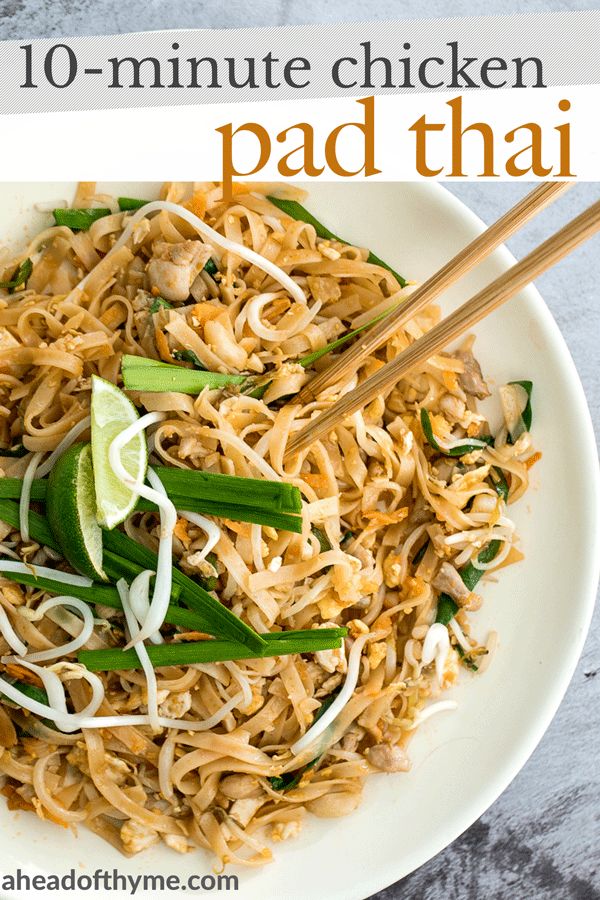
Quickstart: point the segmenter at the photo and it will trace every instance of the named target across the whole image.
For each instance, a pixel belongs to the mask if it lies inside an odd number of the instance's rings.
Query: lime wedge
[[[92,465],[91,448],[89,444],[80,443],[74,445],[61,455],[50,472],[46,497],[46,514],[52,531],[67,561],[80,573],[96,580],[107,580],[102,567],[102,532],[96,518],[96,503]]]
[[[115,437],[139,418],[136,408],[120,389],[113,384],[97,376],[92,376],[91,431],[92,459],[97,507],[96,514],[98,524],[110,530],[123,521],[133,511],[139,496],[120,481],[113,472],[109,462],[109,448]],[[144,480],[147,468],[147,449],[144,434],[140,433],[124,446],[120,459],[127,472],[136,480]]]

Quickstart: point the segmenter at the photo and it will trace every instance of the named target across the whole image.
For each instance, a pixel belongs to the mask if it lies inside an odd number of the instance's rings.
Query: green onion
[[[11,499],[17,499],[21,496],[22,482],[22,478],[2,477],[0,480],[0,498]],[[31,485],[31,491],[30,500],[35,501],[45,500],[47,484],[47,479],[34,479]]]
[[[181,602],[196,613],[202,621],[201,630],[219,637],[240,642],[255,651],[260,651],[264,644],[262,637],[224,606],[214,597],[175,566],[172,570],[173,583],[181,588]],[[111,531],[103,530],[103,540],[104,548],[131,562],[135,563],[145,569],[157,570],[157,554],[115,529]]]
[[[103,559],[105,572],[112,581],[116,583],[121,577],[130,582],[145,569],[144,567],[120,556],[107,549],[103,548]],[[179,585],[173,584],[171,591],[171,599],[176,603],[179,601],[182,591]],[[154,579],[151,580],[153,585]]]
[[[319,543],[320,551],[322,553],[326,552],[332,549],[332,546],[326,534],[323,530],[318,527],[313,525],[311,529],[312,534],[316,537]]]
[[[429,539],[424,542],[424,543],[415,555],[412,562],[415,567],[419,565],[423,558],[426,552],[429,545]]]
[[[260,504],[281,512],[301,514],[302,504],[300,492],[297,487],[288,483],[261,479],[248,478],[194,470],[157,466],[155,469],[169,495],[173,494],[183,497],[198,498],[220,502],[224,499],[237,505],[244,505],[250,507]],[[228,500],[228,496],[233,495],[234,499]]]
[[[279,776],[268,777],[268,780],[274,790],[288,791],[296,787],[300,782],[305,773],[315,767],[321,758],[322,754],[320,754],[304,766],[294,772],[289,772]],[[338,695],[339,691],[335,691],[325,698],[315,714],[312,724],[315,724],[332,704]]]
[[[14,446],[15,447],[0,450],[0,456],[10,458],[21,458],[29,453],[28,449],[22,444],[18,444]]]
[[[436,622],[447,626],[457,613],[459,608],[455,601],[447,593],[441,593],[439,598],[436,618]]]
[[[204,271],[206,271],[209,275],[213,276],[219,271],[218,267],[212,258],[209,258],[204,267]]]
[[[389,315],[400,304],[393,304],[386,310],[364,324],[321,348],[305,356],[298,360],[299,364],[306,368],[312,365],[319,359],[342,346],[350,340],[365,330],[371,327]]]
[[[295,201],[271,196],[266,198],[274,205],[292,218],[296,220],[305,222],[313,226],[318,236],[324,239],[334,240],[344,244],[351,243],[336,235],[320,222],[307,210],[302,205]],[[396,279],[401,287],[407,286],[407,281],[389,265],[370,251],[366,262],[386,268]]]
[[[256,658],[261,658],[301,653],[312,653],[322,650],[339,648],[346,633],[346,628],[324,628],[293,632],[265,634],[263,648],[257,652],[238,642],[229,640],[209,640],[194,642],[148,645],[147,649],[152,664],[157,668],[163,667]],[[105,671],[140,668],[140,662],[135,649],[128,650],[116,649],[83,650],[78,653],[78,660],[91,671]]]
[[[21,681],[9,676],[4,676],[13,686],[19,690],[26,696],[34,700],[47,706],[49,703],[46,691],[38,686]],[[16,704],[11,700],[5,697],[2,697],[2,702],[12,707],[16,707]]]
[[[117,200],[119,207],[120,211],[133,211],[137,210],[145,205],[151,201],[126,197],[119,197]]]
[[[167,301],[163,298],[157,295],[154,299],[148,311],[152,314],[156,314],[162,308],[169,309],[173,309],[173,306]]]
[[[445,593],[441,593],[438,602],[438,608],[436,618],[436,622],[447,625],[456,614],[459,608],[454,599]],[[462,581],[471,592],[473,590],[483,575],[485,570],[481,570],[470,562],[459,571]],[[497,540],[492,540],[478,555],[477,560],[483,564],[491,562],[497,554],[500,548],[501,542]]]
[[[471,654],[465,654],[465,652],[460,644],[456,644],[456,649],[460,658],[462,662],[466,667],[472,671],[478,671],[479,667],[473,661]],[[483,655],[487,654],[488,651],[486,650]]]
[[[200,585],[207,591],[214,591],[218,588],[219,579],[218,575],[211,576],[203,575],[198,575],[197,579]],[[206,557],[206,562],[213,566],[216,571],[217,561],[217,556],[213,553],[209,553]]]
[[[494,489],[498,495],[500,497],[506,502],[508,498],[510,490],[509,485],[501,468],[493,466],[492,471],[494,475],[489,477]]]
[[[155,468],[176,508],[182,510],[234,520],[264,525],[301,534],[302,526],[301,512],[302,502],[298,488],[287,483],[204,472],[164,467]],[[0,498],[19,499],[23,480],[15,478],[0,478]],[[31,500],[43,501],[46,495],[47,479],[35,479],[32,484]],[[136,508],[143,511],[156,511],[155,505],[141,498]],[[223,500],[222,497],[234,497],[234,500]]]
[[[181,590],[182,602],[197,614],[194,629],[231,639],[237,640],[255,650],[260,650],[264,645],[263,639],[209,593],[180,570],[174,566],[173,571],[173,581]],[[157,571],[157,557],[155,553],[139,544],[120,531],[103,531],[103,541],[105,549],[128,561],[136,563],[142,568]],[[55,540],[44,518],[31,509],[29,515],[30,535],[33,540],[60,552]],[[15,528],[19,527],[19,505],[11,500],[0,499],[0,519]],[[65,593],[63,584],[61,592]]]
[[[433,449],[447,456],[454,457],[460,457],[468,453],[483,449],[479,444],[470,443],[468,439],[465,439],[465,443],[453,448],[449,450],[442,449],[435,438],[433,433],[429,411],[423,407],[420,412],[420,418],[422,429],[427,441]],[[482,441],[486,444],[493,444],[493,438],[490,436],[483,436],[477,441]]]
[[[532,408],[531,399],[533,384],[531,380],[521,380],[509,382],[512,385],[518,385],[526,391],[528,398],[527,403],[521,415],[521,419],[525,431],[530,431],[532,424]],[[512,436],[508,433],[507,438],[507,443],[514,443]]]
[[[206,371],[206,367],[202,363],[198,357],[192,350],[186,349],[182,350],[174,350],[172,353],[173,358],[179,361],[190,363],[200,370]]]
[[[169,496],[177,509],[231,520],[273,527],[279,530],[292,532],[298,534],[302,532],[302,520],[301,516],[285,513],[281,513],[275,510],[262,509],[258,506],[251,507],[222,501],[213,501],[173,494]],[[143,511],[155,511],[157,506],[141,498],[135,509]]]
[[[44,517],[31,509],[29,511],[29,526],[31,539],[56,551],[61,552],[59,547]],[[0,520],[10,525],[14,528],[18,530],[20,526],[19,505],[11,500],[5,499],[0,499]]]
[[[68,590],[69,595],[79,598],[88,603],[100,605],[122,611],[122,604],[117,589],[112,586],[94,583],[90,588],[76,585],[69,585]],[[4,572],[2,577],[17,583],[57,595],[65,595],[65,583],[24,573]],[[204,620],[195,613],[184,608],[171,604],[168,608],[165,618],[165,622],[191,631],[204,631]]]
[[[122,375],[125,388],[129,390],[156,392],[174,391],[191,394],[198,394],[205,388],[218,389],[231,385],[241,385],[248,379],[246,375],[234,375],[196,370],[192,370],[178,366],[134,356],[124,355],[122,361]]]
[[[87,231],[93,223],[99,219],[111,214],[111,210],[107,208],[92,208],[90,209],[54,209],[53,214],[56,225],[65,226],[74,231]]]
[[[472,591],[475,587],[483,575],[485,570],[479,569],[470,562],[460,570],[460,575],[467,588]],[[478,554],[477,561],[483,564],[490,563],[496,556],[500,548],[502,542],[497,540],[493,540]]]
[[[16,288],[22,285],[25,285],[31,274],[33,269],[33,264],[30,258],[26,258],[18,267],[10,280],[2,282],[0,282],[0,288],[7,289],[12,294]]]

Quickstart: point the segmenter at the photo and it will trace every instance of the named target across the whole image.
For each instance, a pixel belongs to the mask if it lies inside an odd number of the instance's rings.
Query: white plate
[[[322,820],[308,817],[300,838],[275,846],[275,862],[261,870],[241,870],[239,895],[246,900],[268,896],[291,900],[326,897],[330,900],[360,900],[406,875],[435,855],[475,821],[510,783],[542,737],[568,685],[582,647],[593,608],[600,544],[598,519],[599,497],[596,452],[588,410],[575,368],[558,329],[538,292],[531,287],[477,328],[476,352],[493,386],[515,379],[533,379],[533,437],[544,458],[532,471],[532,486],[525,499],[510,510],[518,525],[526,561],[501,573],[499,582],[484,586],[485,606],[474,618],[475,632],[483,638],[490,626],[499,631],[500,645],[490,669],[482,677],[466,675],[454,694],[460,705],[457,712],[437,716],[422,727],[410,749],[414,767],[408,774],[374,776],[367,782],[363,805],[346,819]],[[376,183],[372,184],[313,184],[308,207],[338,233],[372,249],[410,278],[422,281],[483,228],[481,221],[439,185]],[[83,875],[100,868],[133,875],[211,872],[213,862],[200,851],[182,857],[165,849],[154,849],[129,860],[82,828],[78,837],[26,813],[9,813],[0,801],[3,872],[65,873],[72,867]],[[30,235],[48,222],[48,216],[32,215],[33,202],[72,196],[73,185],[6,184],[1,187],[0,238],[21,238],[25,225]],[[514,261],[503,248],[442,300],[445,311],[464,300]],[[121,185],[112,191],[130,196],[148,196],[149,185]]]

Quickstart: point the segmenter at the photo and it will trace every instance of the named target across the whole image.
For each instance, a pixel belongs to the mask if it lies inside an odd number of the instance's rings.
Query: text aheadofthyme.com
[[[168,875],[147,873],[138,875],[124,874],[115,869],[111,870],[97,869],[92,873],[88,874],[71,869],[63,874],[29,874],[18,869],[13,873],[0,873],[0,891],[21,892],[29,891],[40,892],[60,891],[103,892],[126,892],[133,896],[147,892],[152,893],[159,891],[186,891],[199,893],[203,892],[238,891],[239,887],[238,876],[229,874],[196,873],[184,878],[177,874]]]

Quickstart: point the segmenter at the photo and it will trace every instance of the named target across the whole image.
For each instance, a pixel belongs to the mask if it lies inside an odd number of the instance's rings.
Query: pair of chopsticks
[[[587,209],[469,300],[396,357],[314,419],[290,439],[285,456],[296,453],[330,432],[346,418],[395,386],[408,372],[440,351],[554,265],[600,229],[600,200]],[[313,378],[292,402],[308,403],[324,389],[334,384],[342,386],[352,378],[362,361],[382,345],[404,324],[485,258],[503,242],[571,186],[570,182],[542,183],[467,246],[415,291],[405,303],[394,310],[338,358],[333,364]]]

